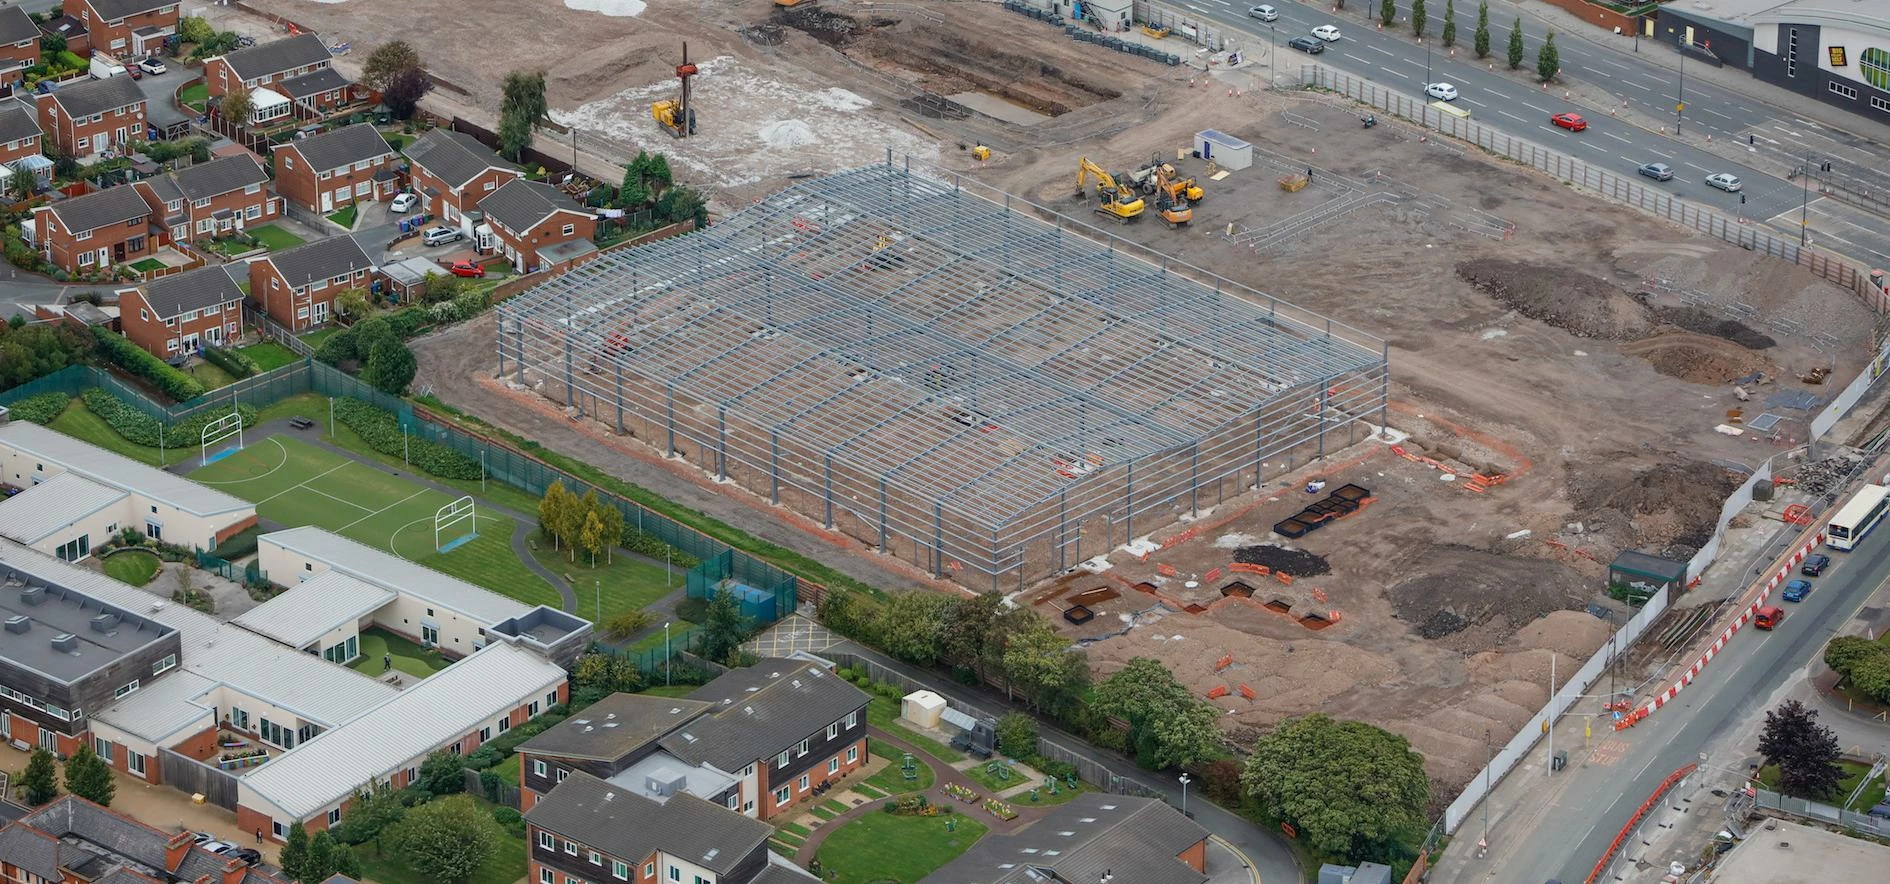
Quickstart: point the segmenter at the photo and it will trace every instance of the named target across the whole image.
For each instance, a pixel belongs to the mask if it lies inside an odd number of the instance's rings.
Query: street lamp
[[[1676,103],[1676,137],[1682,133],[1684,114],[1684,74],[1685,44],[1677,42],[1680,58]]]
[[[1426,69],[1425,86],[1427,91],[1432,82],[1432,45],[1428,39],[1424,40],[1426,47]]]
[[[1801,169],[1802,180],[1801,185],[1802,190],[1801,205],[1801,249],[1808,244],[1808,198],[1810,174],[1814,157],[1808,154]]]
[[[1491,741],[1491,731],[1486,728],[1485,736],[1486,744],[1485,788],[1482,800],[1483,836],[1479,845],[1487,848],[1489,831],[1489,817],[1488,812],[1490,803],[1493,797],[1491,793],[1491,776],[1490,769],[1493,763],[1493,753]]]
[[[1269,22],[1270,40],[1270,49],[1268,62],[1269,66],[1269,89],[1277,88],[1276,76],[1277,66],[1277,26]]]
[[[1188,774],[1184,772],[1179,777],[1179,781],[1182,790],[1181,795],[1181,810],[1184,816],[1186,816],[1187,787],[1191,780]]]
[[[671,676],[672,664],[670,640],[670,623],[666,621],[664,625],[666,662],[665,667],[665,685],[669,686],[671,682]]]

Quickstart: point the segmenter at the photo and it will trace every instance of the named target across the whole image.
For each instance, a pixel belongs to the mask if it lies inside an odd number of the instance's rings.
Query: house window
[[[826,739],[835,739],[838,735],[840,724],[836,722],[827,726],[826,733]]]
[[[200,219],[197,224],[197,232],[201,234],[211,232],[214,228],[214,221],[211,219]]]
[[[798,779],[797,787],[799,791],[805,792],[810,787],[810,780],[809,775],[803,774]]]
[[[789,802],[790,790],[788,786],[783,786],[775,790],[774,797],[777,805],[784,805]]]
[[[612,865],[612,876],[623,881],[628,879],[629,869],[626,863],[621,861],[613,860]]]
[[[533,771],[536,776],[543,777],[547,776],[547,764],[542,760],[533,760]]]
[[[171,654],[153,663],[151,673],[153,677],[158,675],[177,665],[177,655]]]
[[[294,169],[293,156],[285,153],[281,155],[285,169]]]
[[[498,733],[504,734],[509,728],[509,717],[498,719],[497,724]]]
[[[200,198],[193,201],[193,207],[198,208],[204,208],[209,206],[212,200],[208,198]]]
[[[602,865],[602,855],[594,850],[590,850],[587,857],[590,864],[595,865]]]
[[[1890,101],[1882,97],[1873,95],[1870,100],[1872,108],[1881,111],[1890,112]]]
[[[655,863],[646,863],[643,869],[643,877],[651,877],[655,875]]]
[[[808,754],[810,747],[810,740],[804,739],[796,746],[796,757],[803,757]]]
[[[539,703],[534,701],[527,706],[528,717],[535,717],[540,711]]]
[[[145,755],[128,751],[126,755],[126,761],[128,770],[133,773],[139,775],[145,775],[147,771]]]
[[[491,740],[491,728],[490,726],[479,729],[479,738],[482,743]]]
[[[783,751],[776,759],[776,767],[783,768],[789,764],[790,760],[790,752]]]
[[[549,850],[554,849],[554,838],[552,834],[548,832],[541,831],[539,834],[539,845],[542,849]]]
[[[556,783],[562,783],[565,779],[569,771],[561,769],[556,773],[555,780]]]
[[[95,737],[94,740],[94,750],[97,755],[109,764],[115,762],[114,744],[104,739]]]
[[[828,761],[827,771],[829,775],[837,773],[840,766],[840,760],[838,756],[836,756]]]
[[[540,876],[540,884],[556,884],[556,873],[551,869],[541,867]]]
[[[357,183],[354,187],[354,193],[357,197],[366,195],[370,193],[372,189],[372,182],[365,181]]]
[[[150,317],[147,310],[141,308],[139,312],[141,320],[145,321],[149,321]]]
[[[77,263],[81,266],[90,266],[94,263],[95,255],[93,252],[88,251],[80,253],[77,257]]]
[[[852,764],[856,762],[858,758],[858,746],[853,747],[849,747],[846,753],[846,761],[848,764]]]
[[[245,209],[245,220],[254,220],[260,217],[262,212],[261,206],[252,204]]]
[[[562,229],[562,235],[567,237],[575,235],[575,224],[565,224]]]
[[[546,694],[545,702],[548,707],[558,705],[558,693],[554,690]]]
[[[567,840],[563,842],[563,852],[568,855],[575,856],[578,854],[578,846],[573,842]]]
[[[669,878],[673,881],[681,881],[681,873],[679,868],[675,866],[671,866],[669,869]]]
[[[1786,56],[1787,77],[1795,77],[1796,71],[1798,32],[1796,28],[1791,28],[1789,32]]]
[[[1850,100],[1854,100],[1857,96],[1857,90],[1853,87],[1842,84],[1834,80],[1828,83],[1829,91]]]
[[[91,239],[93,234],[92,230],[88,230],[75,234],[73,238],[78,241],[83,241]]]
[[[285,824],[280,821],[271,820],[271,831],[273,836],[277,838],[284,838],[286,834]]]
[[[342,816],[342,810],[338,807],[328,811],[327,816],[327,824],[331,828],[339,824]]]

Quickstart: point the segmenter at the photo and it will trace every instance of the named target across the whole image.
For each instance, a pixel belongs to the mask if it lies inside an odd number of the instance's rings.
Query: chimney
[[[247,863],[239,858],[232,857],[227,860],[223,868],[221,878],[222,884],[241,884],[245,878],[249,867]]]
[[[180,868],[195,842],[192,833],[185,830],[174,835],[166,842],[165,851],[165,864],[167,872],[176,873]]]

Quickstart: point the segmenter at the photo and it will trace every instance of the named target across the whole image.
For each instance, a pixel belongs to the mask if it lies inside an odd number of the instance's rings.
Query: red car
[[[468,259],[460,259],[454,261],[449,267],[449,271],[454,275],[459,277],[482,278],[486,276],[486,272],[482,266]]]
[[[1567,112],[1554,114],[1551,118],[1551,122],[1556,126],[1576,132],[1584,131],[1588,126],[1586,120],[1578,114]]]

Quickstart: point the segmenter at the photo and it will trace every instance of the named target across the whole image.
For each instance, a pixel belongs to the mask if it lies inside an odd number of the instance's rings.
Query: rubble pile
[[[1800,465],[1797,469],[1794,477],[1798,488],[1808,494],[1815,496],[1821,496],[1842,486],[1844,480],[1856,467],[1857,461],[1849,457],[1839,455]]]

